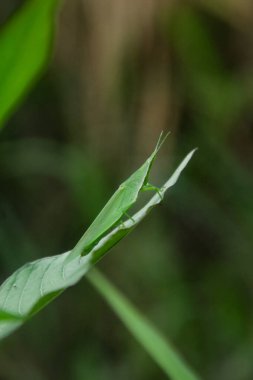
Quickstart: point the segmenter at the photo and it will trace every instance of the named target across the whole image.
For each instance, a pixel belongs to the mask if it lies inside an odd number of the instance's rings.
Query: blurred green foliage
[[[1,77],[0,86],[0,96],[1,100],[0,117],[0,124],[2,125],[18,101],[24,94],[27,89],[38,74],[45,63],[52,40],[53,30],[58,0],[33,1],[29,0],[20,11],[13,15],[12,19],[8,21],[1,31],[0,48],[1,53],[0,68]]]
[[[199,146],[198,157],[155,216],[140,226],[138,233],[131,236],[100,264],[103,269],[176,344],[179,350],[206,379],[225,380],[251,380],[253,376],[252,319],[252,231],[253,227],[252,124],[253,65],[251,47],[253,41],[251,1],[237,2],[225,0],[218,4],[194,0],[190,3],[152,2],[148,5],[141,0],[132,3],[112,0],[105,5],[98,1],[66,0],[61,14],[54,58],[48,71],[2,132],[0,138],[0,179],[1,183],[0,214],[0,259],[2,280],[25,261],[64,251],[73,245],[101,208],[125,173],[137,165],[150,149],[161,129],[172,130],[170,147],[157,166],[161,172],[153,181],[158,184],[163,173],[168,173],[171,163],[193,146]],[[0,377],[4,379],[110,379],[164,379],[163,375],[122,326],[89,285],[84,281],[0,346]],[[8,15],[9,0],[3,7]],[[85,302],[79,302],[85,293]]]

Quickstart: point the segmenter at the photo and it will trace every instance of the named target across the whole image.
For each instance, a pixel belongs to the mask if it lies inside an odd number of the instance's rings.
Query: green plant
[[[94,264],[104,256],[106,252],[131,231],[135,228],[154,206],[160,203],[166,191],[176,183],[182,171],[188,163],[195,151],[191,151],[185,158],[170,178],[159,191],[159,195],[155,194],[151,199],[141,210],[125,221],[118,221],[114,228],[108,227],[104,235],[83,258],[80,253],[86,245],[86,241],[81,239],[75,247],[70,251],[61,255],[41,259],[27,264],[18,270],[4,282],[0,288],[0,310],[3,316],[4,323],[0,324],[0,337],[4,337],[21,325],[20,317],[23,323],[38,311],[68,287],[75,284]],[[11,316],[9,324],[7,320],[9,314]],[[114,207],[110,211],[114,213]],[[18,323],[14,323],[16,318]]]
[[[124,222],[119,220],[112,229],[110,224],[105,231],[104,235],[90,251],[82,258],[81,253],[86,245],[86,240],[81,239],[77,245],[72,251],[56,256],[44,258],[25,265],[17,271],[4,282],[0,288],[0,338],[8,335],[19,327],[45,306],[59,295],[67,288],[73,285],[85,275],[97,261],[101,259],[108,251],[112,247],[137,226],[140,222],[150,211],[154,206],[160,203],[166,191],[176,183],[182,171],[186,167],[194,152],[194,150],[188,154],[165,184],[161,188],[142,209]],[[109,212],[114,213],[115,210],[113,206]],[[192,375],[184,379],[193,379]],[[135,173],[139,173],[139,169]],[[133,174],[130,178],[134,178]]]
[[[73,250],[56,256],[44,258],[25,265],[18,270],[5,281],[0,288],[0,338],[5,337],[14,331],[60,294],[68,287],[73,285],[83,277],[93,265],[105,255],[109,249],[130,232],[149,212],[156,205],[160,203],[166,191],[176,183],[182,171],[186,167],[194,152],[188,154],[170,178],[145,206],[125,221],[121,221],[122,216],[137,200],[140,192],[147,183],[148,176],[151,166],[159,148],[159,143],[156,149],[142,167],[138,170],[124,183],[127,187],[120,187],[120,202],[124,206],[119,209],[119,204],[109,201],[110,208],[106,205],[99,217],[99,222],[92,225],[92,236],[87,240],[82,238]],[[0,94],[5,101],[1,103],[0,112],[0,120],[2,124],[11,114],[16,104],[24,95],[44,66],[52,40],[52,35],[58,1],[44,0],[30,1],[7,23],[0,36],[0,48],[4,58],[0,64],[0,77],[5,79],[0,85]],[[129,329],[165,372],[169,376],[175,380],[193,380],[197,378],[169,344],[113,286],[100,273],[96,272],[88,276],[90,281],[98,291],[102,294]],[[20,50],[19,59],[14,59]],[[119,196],[117,191],[112,199]],[[82,257],[83,251],[87,254]]]

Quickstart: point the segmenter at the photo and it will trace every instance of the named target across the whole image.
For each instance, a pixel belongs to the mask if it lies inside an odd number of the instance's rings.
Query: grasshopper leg
[[[161,189],[149,183],[148,183],[144,185],[143,186],[141,190],[144,191],[153,191],[157,192],[157,193],[162,201],[163,199],[162,194],[160,192]]]
[[[131,216],[126,212],[122,213],[129,219],[131,219],[132,222],[136,222],[135,221],[132,216]]]

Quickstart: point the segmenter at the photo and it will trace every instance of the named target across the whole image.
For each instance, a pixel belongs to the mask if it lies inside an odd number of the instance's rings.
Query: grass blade
[[[108,279],[97,270],[92,270],[87,274],[87,278],[95,288],[103,297],[133,335],[165,373],[173,380],[198,380],[198,378],[187,365],[171,345],[161,334],[126,298]]]

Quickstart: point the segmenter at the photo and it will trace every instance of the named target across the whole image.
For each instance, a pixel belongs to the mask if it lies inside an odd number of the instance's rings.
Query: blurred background
[[[63,252],[72,248],[115,189],[151,153],[162,130],[172,132],[165,144],[154,167],[152,181],[156,185],[161,185],[188,151],[197,146],[198,151],[177,184],[168,194],[162,205],[157,209],[129,236],[121,242],[97,265],[164,333],[204,379],[227,380],[253,380],[253,275],[253,129],[253,5],[252,0],[192,1],[154,0],[65,0],[60,11],[52,58],[48,67],[0,134],[0,282],[27,261]],[[0,348],[0,380],[89,379],[95,380],[124,379],[152,380],[165,379],[164,375],[134,339],[88,282],[84,279],[74,288],[69,290],[16,333],[4,341]],[[10,0],[0,5],[0,20],[3,25],[25,1]]]

